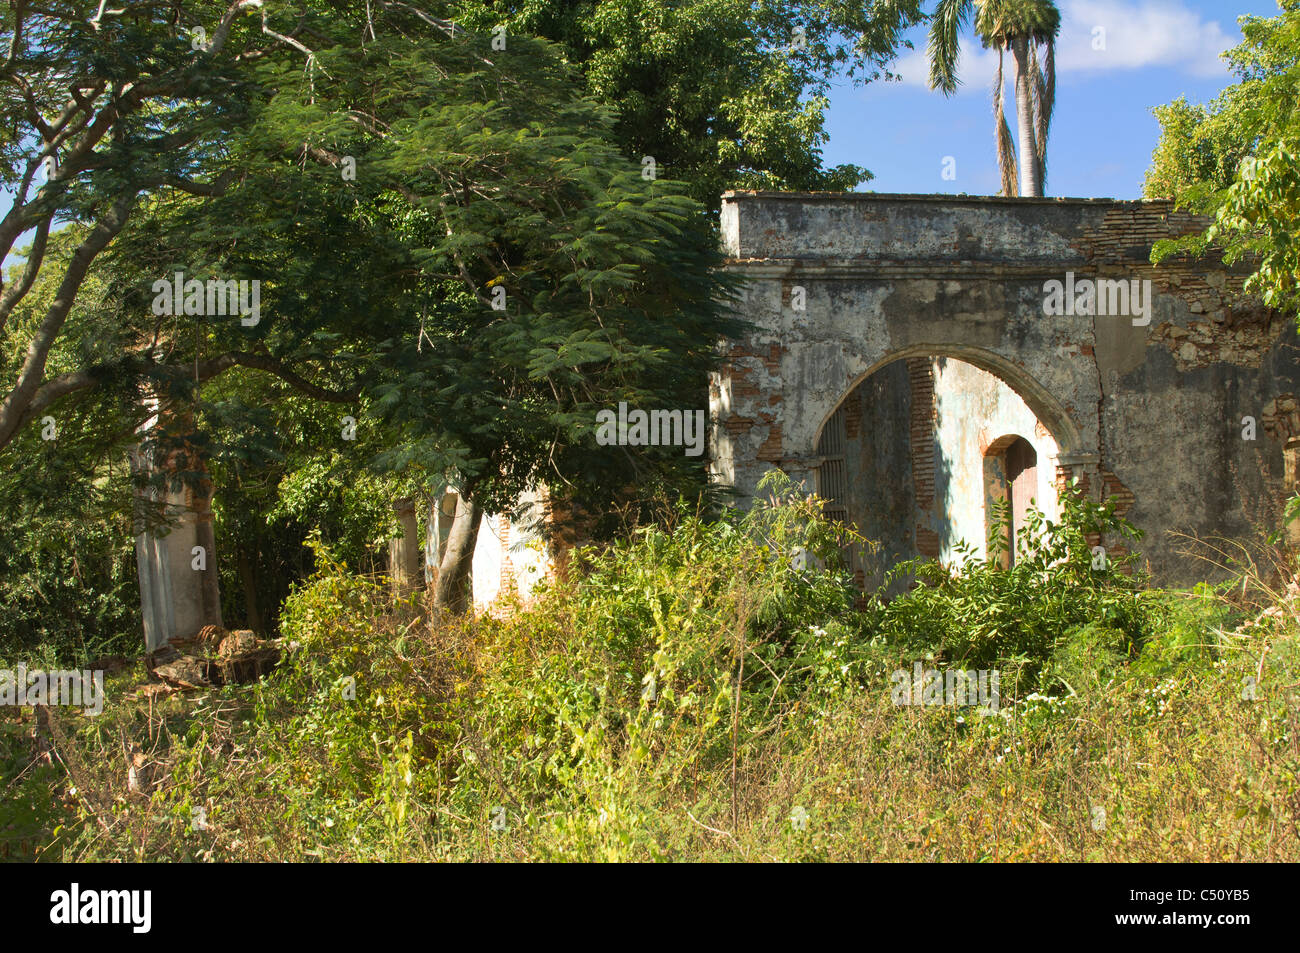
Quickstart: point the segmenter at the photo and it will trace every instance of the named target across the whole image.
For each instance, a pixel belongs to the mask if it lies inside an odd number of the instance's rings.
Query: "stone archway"
[[[1058,409],[1036,411],[1004,379],[972,364],[941,354],[887,359],[854,383],[821,427],[816,444],[817,464],[813,471],[814,487],[828,516],[849,526],[872,544],[850,547],[844,555],[861,588],[870,592],[884,581],[886,571],[901,562],[921,555],[950,563],[990,556],[989,541],[998,499],[1007,499],[1016,508],[1012,526],[1024,529],[1030,502],[1048,519],[1057,519],[1060,443],[1041,419]],[[1015,471],[1008,482],[1008,461]]]
[[[966,200],[944,197],[761,193],[732,193],[723,204],[723,225],[730,270],[746,280],[739,311],[755,330],[732,346],[725,365],[712,382],[714,476],[748,497],[768,467],[777,466],[812,489],[819,461],[816,447],[824,424],[855,385],[894,360],[938,354],[961,360],[994,374],[1020,394],[1060,442],[1059,477],[1099,490],[1101,376],[1094,352],[1097,339],[1093,318],[1078,315],[1043,318],[1043,284],[1059,274],[1071,251],[1065,237],[1055,231],[1061,203],[1032,200]]]
[[[1206,223],[1165,203],[1083,199],[1032,199],[942,195],[734,192],[724,195],[721,219],[727,270],[743,280],[744,292],[735,308],[752,329],[731,343],[710,383],[712,476],[747,505],[764,473],[775,466],[814,489],[823,430],[853,386],[892,362],[936,354],[962,360],[993,374],[1019,393],[1060,444],[1054,472],[1057,487],[1077,478],[1080,491],[1099,501],[1108,498],[1144,532],[1143,555],[1159,581],[1175,583],[1204,577],[1203,567],[1191,565],[1171,533],[1251,535],[1262,519],[1276,523],[1285,485],[1283,439],[1262,427],[1255,443],[1241,438],[1243,417],[1261,420],[1278,396],[1300,392],[1300,349],[1292,322],[1257,305],[1240,290],[1250,268],[1203,260],[1149,264],[1152,243],[1202,228]],[[1115,288],[1126,282],[1143,289],[1140,311],[1099,315],[1048,306],[1047,288],[1075,287],[1075,279]]]

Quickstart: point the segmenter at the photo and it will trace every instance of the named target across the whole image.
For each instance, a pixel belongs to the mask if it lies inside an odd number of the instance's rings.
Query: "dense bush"
[[[34,439],[9,455],[22,465],[0,477],[0,634],[0,661],[12,664],[21,661],[45,664],[84,662],[100,654],[132,651],[140,645],[141,613],[131,514],[131,490],[124,457],[96,469]]]
[[[923,559],[903,563],[892,571],[885,588],[896,578],[914,577],[918,585],[906,594],[888,601],[878,595],[868,603],[868,626],[878,638],[910,647],[915,654],[961,668],[1003,670],[1003,692],[1060,689],[1059,681],[1078,669],[1077,657],[1082,651],[1089,659],[1087,668],[1108,667],[1136,656],[1155,621],[1132,556],[1112,557],[1094,549],[1094,541],[1106,534],[1123,541],[1138,538],[1138,531],[1114,514],[1111,504],[1097,504],[1073,494],[1062,494],[1060,521],[1048,521],[1038,510],[1030,508],[1010,568],[1000,566],[1002,532],[994,532],[988,559],[978,558],[969,547],[962,547],[962,557],[954,567]],[[997,527],[1009,518],[1003,505]]]
[[[316,576],[290,596],[282,616],[289,652],[277,673],[259,684],[160,702],[150,716],[126,703],[57,740],[69,777],[53,798],[49,857],[420,859],[1276,859],[1300,856],[1296,683],[1297,606],[1284,600],[1251,624],[1222,592],[1147,593],[1117,565],[1093,570],[1088,532],[1125,532],[1104,508],[1067,505],[1061,522],[1027,535],[1024,555],[1010,571],[974,560],[945,574],[916,565],[922,583],[910,593],[858,612],[850,578],[836,562],[846,535],[786,485],[749,512],[711,521],[681,509],[606,550],[584,549],[532,605],[450,620],[412,602],[394,604],[383,579],[357,576],[321,552]],[[974,718],[970,708],[892,705],[888,673],[921,657],[964,666],[1021,667],[1020,692],[994,717]],[[123,790],[119,765],[123,742],[144,750],[152,780],[139,794]],[[18,798],[49,778],[21,781]]]

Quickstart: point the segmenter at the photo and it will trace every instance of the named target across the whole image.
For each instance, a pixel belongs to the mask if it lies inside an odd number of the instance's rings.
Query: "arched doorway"
[[[989,445],[984,454],[984,487],[986,538],[991,540],[996,534],[1001,538],[1003,547],[999,553],[999,561],[1005,568],[1015,564],[1017,546],[1024,532],[1030,507],[1037,505],[1041,494],[1038,470],[1038,453],[1033,443],[1018,434],[1009,434],[999,438]],[[997,518],[997,501],[1005,501],[1010,524],[999,524]]]
[[[873,543],[846,554],[862,589],[873,592],[889,569],[904,560],[923,555],[952,565],[970,557],[987,558],[992,500],[1008,499],[1013,512],[1013,532],[1022,529],[1031,502],[1050,518],[1056,515],[1056,470],[1061,450],[1053,433],[1025,399],[1000,376],[959,358],[927,354],[904,356],[885,362],[855,384],[823,425],[817,444],[816,487],[830,517],[843,521]]]

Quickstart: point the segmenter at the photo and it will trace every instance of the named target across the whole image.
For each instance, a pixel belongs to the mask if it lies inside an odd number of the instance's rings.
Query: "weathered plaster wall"
[[[540,531],[546,500],[544,490],[534,490],[523,493],[517,500],[518,510],[514,521],[504,514],[484,514],[477,533],[470,571],[471,603],[479,610],[487,609],[500,599],[513,592],[525,599],[530,598],[536,585],[550,574],[553,568],[548,547]],[[426,526],[424,553],[424,573],[426,584],[432,584],[436,577],[446,543],[457,515],[456,490],[449,488],[431,510]]]
[[[729,269],[750,280],[739,310],[758,329],[733,345],[711,383],[715,477],[749,494],[767,467],[778,466],[812,486],[821,428],[855,384],[894,359],[935,355],[958,358],[996,374],[1018,393],[1059,445],[1057,480],[1076,478],[1094,498],[1111,496],[1148,535],[1140,549],[1160,581],[1188,580],[1205,571],[1182,557],[1172,532],[1240,534],[1274,514],[1282,493],[1283,441],[1295,437],[1284,402],[1300,392],[1294,333],[1287,320],[1241,297],[1244,271],[1200,261],[1151,266],[1147,258],[1154,240],[1195,230],[1200,222],[1161,203],[1096,200],[739,192],[725,195],[721,219]],[[1151,323],[1136,327],[1129,317],[1045,316],[1043,283],[1066,275],[1153,281]],[[1241,440],[1241,417],[1261,420],[1256,441]],[[1261,422],[1268,415],[1280,422],[1270,432]]]
[[[936,489],[940,501],[933,518],[941,544],[940,559],[950,564],[957,561],[956,545],[965,540],[981,558],[987,555],[987,537],[984,460],[987,449],[1001,438],[1013,435],[1022,437],[1032,445],[1037,455],[1037,487],[1034,498],[1039,508],[1049,519],[1058,517],[1055,471],[1058,449],[1054,439],[1018,394],[996,377],[964,362],[943,358],[933,360],[935,419],[934,451],[943,461],[936,471],[943,475]]]
[[[474,606],[483,610],[512,590],[527,600],[538,582],[545,578],[551,567],[547,549],[541,536],[535,529],[536,514],[533,508],[540,505],[540,496],[536,492],[525,494],[520,502],[529,510],[516,522],[501,514],[485,514],[480,526],[471,567],[471,582]]]

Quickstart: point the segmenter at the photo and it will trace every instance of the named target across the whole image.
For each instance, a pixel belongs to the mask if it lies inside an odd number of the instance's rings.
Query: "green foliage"
[[[1228,584],[1216,587],[1199,582],[1190,592],[1161,594],[1152,601],[1158,621],[1134,666],[1135,671],[1157,677],[1188,670],[1202,670],[1222,658],[1228,641],[1223,634],[1235,626],[1239,613],[1234,612],[1223,596]]]
[[[720,258],[713,226],[681,181],[648,177],[612,143],[613,112],[582,95],[577,78],[550,44],[520,34],[493,50],[490,31],[438,28],[397,5],[372,11],[313,13],[314,69],[269,60],[249,70],[251,120],[233,131],[215,169],[238,169],[238,180],[219,196],[155,201],[114,247],[115,291],[146,314],[150,282],[172,272],[262,279],[262,321],[253,329],[221,317],[138,322],[129,337],[160,340],[171,374],[149,363],[137,370],[183,403],[196,399],[198,379],[220,366],[245,366],[274,374],[314,400],[330,400],[370,435],[363,462],[406,477],[418,471],[433,489],[449,478],[487,510],[504,511],[541,476],[594,511],[632,484],[693,491],[704,484],[703,462],[667,448],[597,448],[594,414],[623,400],[643,407],[692,408],[706,404],[704,377],[718,339],[740,327],[723,307],[734,283],[716,271]],[[236,438],[276,417],[241,391],[203,412]],[[338,437],[325,431],[319,449],[338,446]],[[358,42],[372,21],[375,37]]]
[[[1212,204],[1212,199],[1233,183],[1243,159],[1253,153],[1259,133],[1242,122],[1245,109],[1237,104],[1247,98],[1254,87],[1238,85],[1226,88],[1211,105],[1189,104],[1184,96],[1152,110],[1161,127],[1161,134],[1144,181],[1143,194],[1148,199],[1171,198],[1180,200],[1194,209],[1204,210]]]
[[[249,381],[221,378],[205,389],[200,418],[204,431],[214,436],[209,446],[209,467],[218,490],[213,501],[225,622],[268,632],[277,631],[280,606],[292,588],[312,575],[315,561],[307,540],[314,539],[335,559],[364,574],[386,569],[386,541],[398,532],[392,504],[395,499],[420,497],[427,477],[415,470],[399,476],[377,474],[367,465],[382,445],[375,427],[358,426],[354,441],[342,440],[341,410],[335,405],[309,400],[287,385],[263,378]]]
[[[312,528],[347,562],[369,570],[390,527],[389,500],[438,491],[449,480],[486,509],[506,511],[522,489],[545,477],[568,502],[605,513],[632,488],[694,493],[705,484],[704,462],[668,447],[597,448],[594,414],[623,400],[647,408],[705,407],[705,375],[718,340],[738,327],[723,308],[732,284],[714,269],[720,260],[713,223],[670,172],[651,178],[613,142],[614,113],[581,93],[581,81],[551,44],[520,34],[494,51],[489,31],[473,32],[409,5],[313,4],[266,7],[268,28],[300,39],[282,43],[240,13],[223,45],[197,51],[174,23],[207,23],[210,40],[225,6],[185,3],[174,11],[110,11],[97,29],[68,4],[28,12],[26,40],[49,28],[49,43],[26,49],[0,75],[14,123],[26,122],[31,105],[16,92],[16,76],[35,82],[51,116],[62,108],[66,75],[148,77],[169,92],[75,162],[22,215],[70,222],[27,250],[36,280],[0,314],[0,369],[16,389],[0,409],[0,448],[6,469],[21,470],[16,447],[40,420],[22,413],[25,402],[55,415],[64,440],[118,462],[144,418],[143,400],[157,397],[167,419],[193,425],[177,437],[193,455],[177,477],[193,486],[211,476],[225,607],[230,617],[270,628],[289,585],[312,569],[302,543]],[[251,328],[227,315],[153,315],[152,284],[178,271],[190,278],[261,280],[261,321]],[[135,198],[130,217],[94,260],[64,319],[48,321],[75,249],[113,198]],[[6,151],[5,181],[22,181],[32,142],[24,140]],[[346,413],[358,419],[358,440],[341,441],[338,421]],[[21,268],[11,270],[6,292],[24,288]],[[39,337],[40,361],[27,357]],[[506,291],[504,311],[491,297]]]
[[[1225,262],[1247,259],[1257,266],[1245,289],[1259,294],[1270,307],[1296,310],[1300,301],[1300,119],[1300,5],[1294,0],[1280,0],[1281,14],[1275,18],[1241,17],[1244,41],[1225,55],[1239,81],[1206,106],[1191,106],[1182,99],[1155,110],[1163,129],[1144,188],[1147,197],[1173,197],[1179,205],[1213,217],[1212,225],[1203,233],[1157,243],[1152,252],[1153,263],[1180,252],[1201,254],[1212,244],[1222,249]]]
[[[38,429],[25,432],[8,451],[12,467],[0,469],[0,623],[0,661],[82,662],[102,654],[133,651],[139,643],[141,619],[132,519],[131,483],[125,460],[116,455],[103,456],[96,437],[71,424],[71,414],[60,415],[54,440],[42,440]],[[104,420],[113,412],[99,400],[72,412]]]
[[[688,182],[692,198],[715,211],[726,188],[848,191],[871,177],[865,169],[850,164],[823,169],[824,121],[830,82],[846,74],[867,82],[886,71],[902,41],[903,30],[921,20],[920,0],[894,0],[864,4],[806,0],[753,3],[748,0],[525,0],[491,3],[461,0],[456,20],[484,33],[499,23],[507,27],[509,43],[518,34],[542,36],[559,44],[584,77],[586,93],[617,112],[613,136],[625,156],[639,163],[643,156],[653,156],[660,174]]]
[[[974,12],[974,31],[985,48],[994,47],[998,52],[998,64],[993,91],[995,134],[1003,195],[1030,194],[1042,196],[1046,180],[1046,147],[1055,100],[1055,41],[1060,29],[1060,13],[1052,0],[938,0],[929,19],[930,26],[927,47],[930,87],[952,96],[960,82],[957,71],[960,54],[960,35]],[[1010,128],[1004,117],[1003,56],[1009,50],[1015,54],[1018,131],[1031,167],[1018,169]]]
[[[951,569],[929,560],[912,560],[894,568],[886,585],[897,577],[911,576],[919,583],[911,592],[888,601],[877,595],[868,606],[869,627],[881,639],[909,646],[917,657],[940,659],[952,667],[968,669],[1000,669],[1006,694],[1056,687],[1068,671],[1076,671],[1079,652],[1095,661],[1135,657],[1152,621],[1133,572],[1133,557],[1098,559],[1088,538],[1108,533],[1125,540],[1137,539],[1138,531],[1113,513],[1112,503],[1097,504],[1073,494],[1062,495],[1060,521],[1050,521],[1032,507],[1019,534],[1011,567],[1002,569],[998,541],[1004,539],[1009,516],[1004,503],[987,559],[979,559],[969,547],[964,547],[961,561]]]
[[[590,571],[548,593],[545,610],[528,615],[525,625],[505,624],[481,651],[481,677],[474,685],[474,721],[482,727],[482,748],[545,796],[576,788],[593,796],[640,772],[671,786],[686,772],[719,767],[745,739],[772,727],[797,699],[815,697],[852,681],[855,658],[852,585],[844,573],[815,567],[819,561],[834,566],[842,541],[840,532],[821,517],[816,501],[785,498],[788,485],[747,513],[708,522],[681,510],[666,527],[647,527],[603,553],[580,552]],[[492,788],[492,779],[469,768],[459,776],[467,789]]]
[[[284,611],[287,657],[264,682],[142,705],[112,685],[108,711],[93,720],[53,711],[61,769],[29,772],[14,783],[13,827],[45,856],[78,859],[402,860],[407,859],[754,860],[1281,859],[1295,856],[1297,621],[1294,601],[1277,601],[1254,624],[1221,634],[1240,612],[1224,592],[1153,593],[1135,608],[1132,578],[1091,568],[1088,532],[1124,532],[1103,507],[1068,505],[1062,523],[1023,534],[1022,563],[1038,573],[1036,593],[1011,569],[971,563],[890,603],[891,619],[853,609],[857,594],[834,563],[845,534],[785,484],[749,512],[711,521],[679,508],[617,546],[585,550],[534,603],[502,614],[446,620],[392,599],[387,588],[318,553],[317,574],[290,597]],[[1041,662],[1040,692],[1023,692],[995,718],[972,718],[968,707],[893,705],[888,674],[918,656],[994,664],[1022,648]],[[982,640],[990,614],[960,600],[978,585],[1011,617],[1013,604],[1034,623]],[[29,735],[0,720],[0,766],[29,764]],[[120,763],[124,742],[150,752],[143,790],[126,791]],[[1125,611],[1140,622],[1135,661]],[[1242,697],[1246,678],[1259,682],[1257,701]],[[955,641],[935,620],[951,620],[962,635]]]

